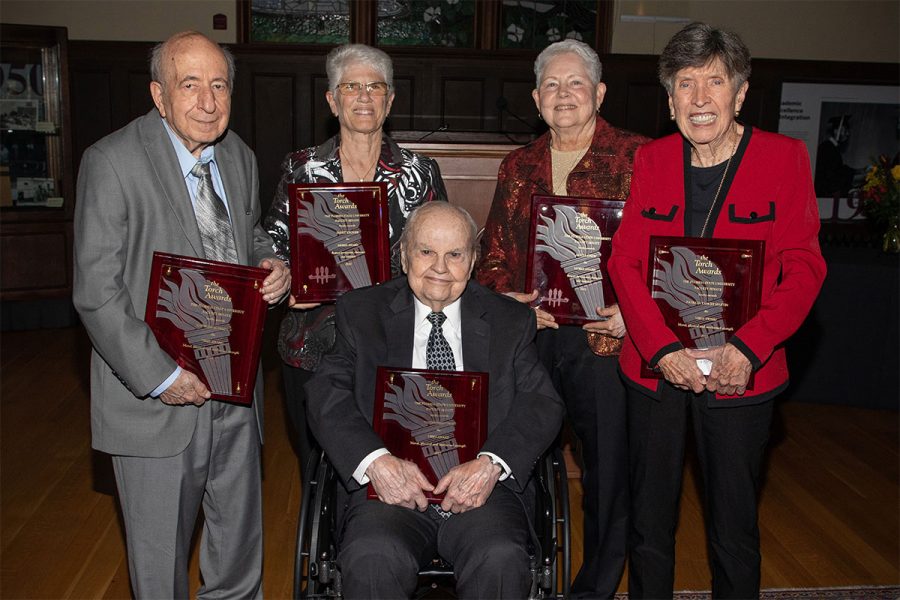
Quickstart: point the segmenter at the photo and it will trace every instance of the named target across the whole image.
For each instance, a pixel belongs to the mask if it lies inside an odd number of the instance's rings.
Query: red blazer
[[[754,388],[741,397],[717,395],[717,399],[731,399],[732,404],[744,404],[770,397],[787,385],[788,373],[783,343],[803,323],[824,280],[826,269],[818,241],[819,217],[807,152],[802,141],[754,129],[741,144],[745,149],[729,188],[722,188],[723,200],[710,222],[715,224],[711,237],[766,240],[761,308],[755,317],[733,334],[730,341],[748,357],[754,368]],[[629,199],[626,203],[622,222],[614,238],[609,268],[628,330],[619,364],[626,378],[654,395],[662,381],[640,377],[641,358],[654,367],[662,356],[682,347],[662,317],[646,286],[650,235],[685,236],[685,186],[691,182],[685,171],[690,166],[690,147],[678,133],[647,144],[637,151]]]

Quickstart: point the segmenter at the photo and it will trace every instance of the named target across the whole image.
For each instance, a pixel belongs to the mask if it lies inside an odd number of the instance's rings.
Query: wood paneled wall
[[[530,94],[534,86],[533,55],[507,51],[480,52],[461,50],[451,52],[425,49],[391,49],[395,70],[396,97],[386,130],[419,130],[424,135],[443,128],[449,131],[505,132],[511,143],[523,143],[543,128]],[[321,142],[337,131],[337,124],[324,99],[327,83],[324,67],[325,48],[240,45],[232,47],[237,63],[237,79],[234,92],[231,125],[256,151],[260,168],[260,196],[266,207],[280,175],[280,162],[288,151]],[[150,109],[148,55],[150,44],[127,42],[96,42],[74,41],[69,44],[76,166],[85,147]],[[749,94],[742,113],[742,121],[773,131],[777,129],[782,81],[836,83],[898,84],[898,65],[886,64],[766,60],[754,60]],[[665,95],[656,78],[657,56],[611,55],[603,58],[604,75],[608,90],[601,114],[612,124],[654,137],[672,132]]]

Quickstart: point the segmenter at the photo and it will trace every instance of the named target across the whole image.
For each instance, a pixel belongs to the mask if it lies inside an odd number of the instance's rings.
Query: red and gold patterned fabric
[[[531,292],[525,289],[526,253],[532,194],[553,195],[551,163],[550,135],[549,131],[531,143],[510,153],[500,165],[497,187],[482,239],[482,257],[476,272],[477,281],[499,292]],[[650,139],[627,131],[613,127],[598,117],[591,146],[569,175],[567,181],[567,192],[570,196],[603,198],[625,200],[628,196],[631,180],[633,158],[637,148]],[[599,355],[608,355],[616,352],[620,344],[611,338],[597,334],[587,334],[592,349]]]

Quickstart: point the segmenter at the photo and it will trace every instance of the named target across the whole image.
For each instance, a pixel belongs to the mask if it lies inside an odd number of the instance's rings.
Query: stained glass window
[[[551,43],[568,38],[573,38],[594,45],[596,41],[597,0],[503,0],[500,18],[499,47],[504,48],[542,49]]]
[[[387,46],[407,45],[474,48],[474,16],[476,8],[476,0],[378,0],[378,8],[376,37],[378,45]]]
[[[272,42],[314,44],[340,44],[349,42],[350,25],[349,0],[251,0],[251,15],[250,42]]]

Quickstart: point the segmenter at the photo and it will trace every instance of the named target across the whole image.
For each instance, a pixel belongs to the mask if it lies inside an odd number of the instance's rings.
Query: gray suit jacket
[[[191,201],[172,144],[156,108],[85,150],[78,175],[74,230],[74,303],[93,343],[91,370],[91,412],[93,448],[113,454],[153,457],[173,456],[181,452],[191,439],[198,412],[197,406],[173,407],[147,396],[175,370],[176,364],[159,346],[144,320],[152,253],[158,251],[197,257],[205,256]],[[263,258],[275,256],[270,236],[259,225],[258,176],[255,155],[234,132],[228,131],[216,145],[215,155],[224,186],[233,226],[239,263],[257,265]],[[254,406],[262,440],[262,378],[258,376]]]
[[[309,422],[315,436],[327,453],[348,491],[360,488],[351,475],[364,457],[384,444],[371,427],[377,366],[408,368],[412,366],[415,308],[412,293],[404,276],[381,285],[348,292],[337,303],[337,340],[334,349],[324,356],[316,375],[307,385]],[[560,429],[564,407],[538,357],[534,342],[536,328],[534,313],[525,305],[470,281],[461,299],[462,349],[465,370],[487,372],[489,377],[488,437],[481,450],[495,453],[509,465],[515,477],[506,479],[503,483],[519,493],[525,489],[536,462],[553,441]]]

